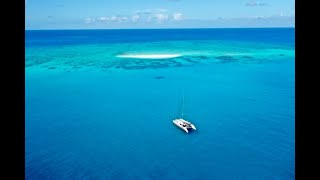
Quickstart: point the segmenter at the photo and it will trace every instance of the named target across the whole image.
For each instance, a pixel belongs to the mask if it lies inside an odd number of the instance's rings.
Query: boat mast
[[[184,92],[183,94],[182,101],[181,113],[181,117],[183,120],[183,115],[184,101]]]

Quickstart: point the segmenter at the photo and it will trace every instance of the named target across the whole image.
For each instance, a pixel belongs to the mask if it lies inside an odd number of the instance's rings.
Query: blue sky
[[[245,0],[25,0],[25,24],[26,29],[102,29],[125,28],[217,28],[240,27],[294,27],[295,23],[295,0],[269,0],[265,1]]]

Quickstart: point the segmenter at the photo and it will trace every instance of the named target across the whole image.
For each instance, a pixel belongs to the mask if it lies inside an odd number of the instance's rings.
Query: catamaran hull
[[[187,128],[182,126],[177,122],[173,121],[174,124],[178,127],[183,130],[187,133],[189,132]]]
[[[196,130],[196,127],[192,124],[189,122],[182,119],[176,119],[172,121],[174,122],[173,123],[178,127],[183,130],[187,133],[190,131],[187,129],[192,129]],[[184,127],[182,124],[183,123],[181,122],[190,123],[191,128]]]

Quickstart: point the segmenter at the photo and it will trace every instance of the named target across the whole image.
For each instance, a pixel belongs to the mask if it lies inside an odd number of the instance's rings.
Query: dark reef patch
[[[253,59],[253,57],[251,56],[243,56],[240,58],[247,59]]]
[[[144,62],[142,61],[136,61],[133,63],[138,64],[144,64]]]
[[[177,62],[172,66],[177,67],[182,67],[184,65],[182,63],[178,62]]]
[[[100,67],[104,68],[102,69],[106,69],[110,68],[110,66],[106,66],[104,65]]]
[[[162,64],[162,62],[156,61],[149,64],[154,65],[158,65]]]
[[[214,58],[221,60],[235,60],[237,59],[231,56],[217,56]]]
[[[187,58],[173,58],[171,59],[164,59],[156,60],[158,59],[148,60],[141,60],[125,61],[119,62],[115,65],[113,65],[114,68],[121,69],[131,70],[148,69],[156,69],[172,67],[179,67],[184,66],[183,63],[184,62],[194,63],[198,63],[198,61],[197,59]]]
[[[167,64],[151,64],[149,67],[154,69],[163,68],[169,67],[169,65]]]
[[[198,63],[198,61],[193,60],[186,58],[184,58],[185,61],[193,63]]]
[[[147,67],[143,66],[122,66],[121,68],[128,70],[140,69],[144,69]]]
[[[36,57],[30,56],[32,57],[26,57],[26,63],[34,65],[39,65],[43,64],[52,60],[52,58],[50,57]]]
[[[56,67],[50,67],[47,69],[56,69]]]
[[[155,76],[154,79],[164,79],[166,77],[162,76]]]
[[[173,64],[171,63],[174,63],[178,61],[171,59],[166,60],[165,62]]]
[[[198,56],[198,59],[204,59],[202,60],[207,59],[210,57],[204,56]]]
[[[221,61],[220,63],[229,63],[237,61],[239,59],[232,57],[234,56],[216,56],[215,58]]]

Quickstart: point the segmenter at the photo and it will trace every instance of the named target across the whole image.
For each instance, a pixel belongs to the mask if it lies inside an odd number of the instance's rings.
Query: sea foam
[[[120,54],[122,55],[117,55],[117,57],[122,58],[130,58],[147,59],[163,59],[174,58],[182,56],[181,54]]]

